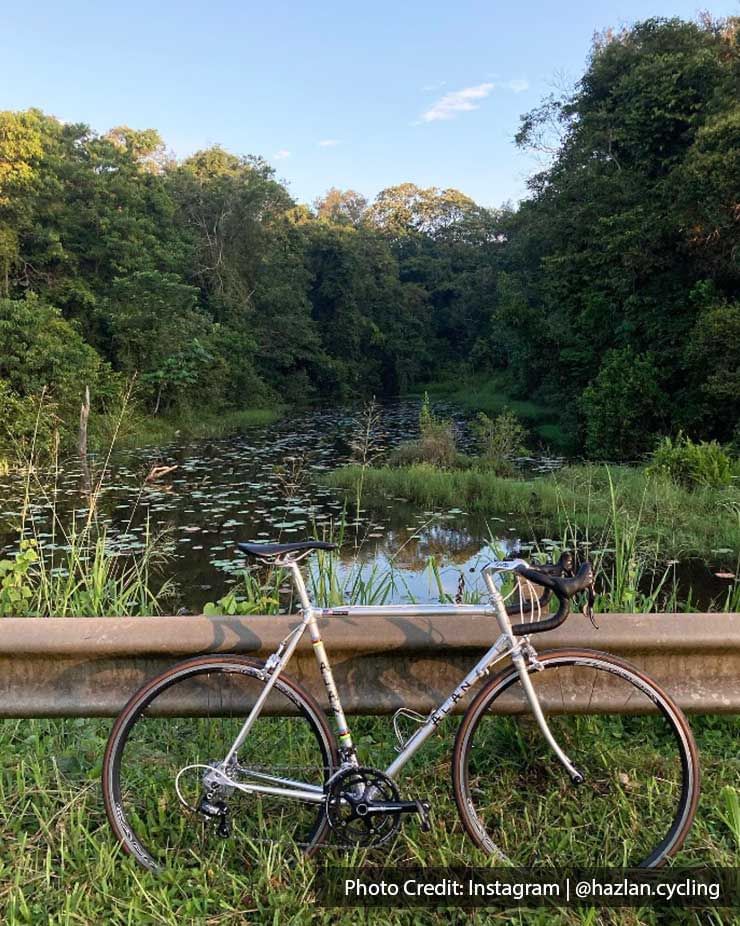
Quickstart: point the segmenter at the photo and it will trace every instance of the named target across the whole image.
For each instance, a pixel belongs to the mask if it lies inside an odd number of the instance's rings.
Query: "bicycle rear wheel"
[[[518,865],[652,867],[661,865],[680,848],[691,826],[699,795],[699,771],[696,747],[684,714],[665,692],[634,666],[607,654],[583,650],[565,650],[539,654],[543,671],[528,671],[555,739],[586,780],[576,786],[544,738],[530,710],[517,670],[512,666],[493,678],[472,702],[461,723],[453,752],[453,778],[455,799],[466,830],[478,847],[494,857]]]
[[[109,822],[127,852],[148,868],[244,865],[250,856],[259,856],[261,844],[278,841],[287,848],[294,844],[310,855],[328,832],[323,803],[308,803],[284,796],[242,791],[224,784],[222,776],[208,806],[204,804],[204,778],[213,764],[223,762],[253,704],[264,688],[263,663],[237,656],[197,658],[177,665],[140,689],[125,707],[112,729],[103,764],[103,793]],[[228,774],[236,783],[270,783],[265,775],[307,785],[320,791],[338,764],[335,741],[322,710],[308,693],[289,678],[280,675]],[[225,814],[205,816],[202,809],[216,804]]]

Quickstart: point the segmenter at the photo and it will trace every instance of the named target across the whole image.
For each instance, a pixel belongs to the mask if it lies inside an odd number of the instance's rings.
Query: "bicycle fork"
[[[502,633],[506,635],[511,646],[510,656],[520,678],[525,695],[538,725],[545,739],[567,772],[574,784],[582,784],[585,776],[571,761],[555,739],[550,729],[530,677],[522,646],[514,635],[503,597],[495,583],[493,576],[494,570],[489,566],[483,570],[484,579],[496,610],[497,619]]]

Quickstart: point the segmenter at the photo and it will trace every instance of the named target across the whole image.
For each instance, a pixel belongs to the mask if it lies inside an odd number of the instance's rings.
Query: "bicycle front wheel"
[[[129,701],[112,729],[103,764],[103,793],[109,822],[126,851],[144,866],[155,871],[167,867],[243,866],[251,858],[259,857],[263,844],[276,841],[288,849],[294,844],[310,855],[328,832],[323,803],[303,801],[279,792],[289,788],[320,794],[337,764],[336,744],[324,714],[311,695],[286,676],[279,677],[228,772],[228,781],[212,774],[213,766],[224,761],[256,699],[264,691],[263,663],[238,656],[201,657],[181,663],[148,683]],[[278,789],[278,793],[246,792],[236,786],[254,784]]]
[[[692,823],[699,795],[699,771],[696,747],[685,717],[671,698],[637,668],[608,654],[582,650],[562,650],[538,655],[543,670],[528,672],[555,740],[584,777],[583,784],[575,785],[542,734],[528,704],[518,672],[513,666],[494,677],[472,702],[460,725],[453,754],[453,776],[455,799],[466,830],[478,847],[498,860],[518,865],[652,867],[661,865],[680,848]]]

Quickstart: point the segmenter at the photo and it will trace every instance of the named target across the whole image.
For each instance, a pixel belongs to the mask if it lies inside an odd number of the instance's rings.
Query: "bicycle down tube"
[[[306,630],[309,630],[320,673],[337,726],[342,768],[357,764],[353,741],[316,619],[343,616],[385,616],[426,617],[446,615],[495,617],[501,630],[500,636],[441,705],[431,711],[425,721],[407,741],[397,757],[385,771],[386,776],[393,777],[403,768],[429,737],[475,684],[488,673],[494,664],[510,655],[521,679],[523,689],[537,723],[547,742],[574,781],[581,781],[581,775],[555,740],[549,728],[530,678],[520,639],[514,636],[503,598],[493,579],[494,572],[503,568],[510,569],[515,563],[489,565],[482,571],[494,605],[416,605],[382,606],[349,605],[332,608],[313,608],[298,562],[290,561],[283,564],[290,571],[302,605],[302,621],[266,663],[267,679],[263,690],[250,712],[222,764],[222,768],[233,762],[266,701],[272,688]],[[321,802],[324,798],[324,788],[242,769],[247,775],[281,785],[277,787],[259,784],[242,784],[229,781],[231,786],[243,791],[282,795],[306,802]],[[219,777],[223,775],[214,768],[214,773]]]

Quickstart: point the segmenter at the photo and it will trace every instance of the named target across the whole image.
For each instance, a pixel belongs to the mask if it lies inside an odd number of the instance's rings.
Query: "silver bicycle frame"
[[[518,673],[531,710],[546,740],[571,777],[578,778],[579,773],[552,735],[530,678],[525,654],[537,657],[527,638],[514,636],[503,597],[494,579],[495,573],[512,570],[519,561],[494,562],[484,568],[483,576],[492,601],[492,605],[433,605],[345,606],[325,609],[313,607],[298,563],[292,559],[274,563],[290,572],[302,606],[302,620],[289,637],[283,648],[268,659],[265,668],[265,685],[223,762],[209,770],[203,778],[206,783],[221,784],[250,793],[262,793],[287,797],[306,802],[322,803],[325,799],[324,787],[240,768],[243,773],[266,784],[237,782],[223,771],[237,760],[237,756],[281,672],[289,661],[299,641],[308,629],[330,707],[336,722],[342,769],[358,765],[354,745],[318,626],[318,618],[358,616],[374,617],[379,616],[428,617],[445,615],[494,617],[499,624],[500,636],[440,706],[432,710],[424,722],[406,742],[397,757],[384,772],[390,777],[396,776],[473,686],[488,674],[493,665],[509,656]]]

